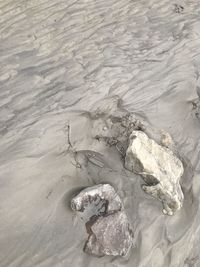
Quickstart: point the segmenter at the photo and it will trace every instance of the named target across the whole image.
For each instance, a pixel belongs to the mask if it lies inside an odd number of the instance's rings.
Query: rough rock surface
[[[130,137],[130,141],[129,146],[126,152],[125,163],[125,167],[129,170],[141,175],[145,181],[146,185],[142,185],[145,192],[162,201],[163,205],[163,212],[169,215],[173,215],[174,212],[182,207],[183,198],[183,194],[179,182],[181,176],[182,176],[184,169],[181,161],[174,155],[172,151],[165,147],[161,146],[147,136],[144,132],[140,131],[133,131]]]
[[[133,236],[131,228],[126,214],[122,203],[120,198],[115,191],[113,187],[108,184],[102,184],[87,188],[81,191],[77,196],[72,199],[71,204],[72,209],[83,213],[82,217],[86,224],[86,228],[89,235],[88,239],[85,244],[84,251],[88,253],[99,257],[104,255],[121,256],[126,256],[130,250],[133,240]]]
[[[119,211],[114,213],[107,216],[102,216],[98,217],[94,224],[89,227],[92,233],[89,237],[85,247],[85,251],[91,254],[98,255],[96,256],[102,255],[125,256],[128,252],[132,244],[132,238],[130,226],[126,215],[124,211]]]

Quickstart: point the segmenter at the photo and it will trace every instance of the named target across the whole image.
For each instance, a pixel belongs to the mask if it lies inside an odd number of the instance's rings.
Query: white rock
[[[181,161],[174,155],[172,151],[165,147],[161,146],[147,136],[144,132],[140,131],[133,131],[130,137],[130,140],[128,148],[126,152],[125,161],[125,168],[142,176],[146,184],[143,188],[145,192],[162,201],[163,205],[163,211],[165,214],[172,215],[174,212],[182,207],[183,199],[183,194],[179,182],[181,176],[182,176],[184,169]]]
[[[118,211],[122,209],[123,205],[120,198],[113,187],[111,185],[107,184],[99,184],[94,186],[88,187],[80,192],[77,196],[72,199],[71,204],[72,209],[77,211],[84,212],[85,220],[87,220],[90,215],[88,216],[87,217],[86,213],[90,213],[93,215],[98,216],[102,213],[110,213]]]

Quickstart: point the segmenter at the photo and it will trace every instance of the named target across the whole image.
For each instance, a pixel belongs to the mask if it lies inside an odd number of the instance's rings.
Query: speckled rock
[[[112,214],[98,217],[94,224],[87,227],[91,232],[85,246],[85,251],[88,253],[99,256],[104,255],[122,256],[126,256],[131,247],[132,243],[132,231],[126,215],[124,211],[119,211]]]
[[[171,150],[158,144],[153,140],[148,137],[144,132],[138,131],[133,131],[130,137],[129,147],[126,152],[125,163],[125,168],[136,173],[141,175],[145,181],[146,185],[142,185],[145,192],[162,201],[163,205],[163,212],[169,215],[173,215],[174,212],[182,207],[183,199],[183,194],[179,182],[181,176],[182,176],[184,169],[181,161],[175,156]]]
[[[129,222],[122,203],[120,198],[117,194],[113,187],[108,184],[101,184],[91,187],[89,187],[81,191],[77,196],[72,199],[71,204],[72,209],[76,211],[81,212],[81,218],[85,221],[86,229],[89,235],[87,240],[85,244],[84,251],[95,256],[100,257],[105,255],[120,256],[126,256],[129,252],[131,248],[133,240],[133,233]]]

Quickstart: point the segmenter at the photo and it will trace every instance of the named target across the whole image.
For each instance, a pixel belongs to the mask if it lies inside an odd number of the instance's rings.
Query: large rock
[[[163,212],[169,215],[173,215],[174,212],[182,207],[183,199],[183,194],[179,182],[181,176],[182,176],[184,169],[181,161],[175,156],[171,150],[158,144],[153,140],[148,137],[144,132],[140,131],[133,131],[129,139],[129,144],[128,148],[126,152],[125,161],[125,168],[142,176],[146,184],[143,188],[145,192],[162,201],[163,205]]]
[[[113,187],[108,184],[101,184],[91,187],[89,187],[81,191],[77,196],[73,198],[71,202],[71,206],[73,210],[81,212],[81,216],[85,222],[86,228],[89,235],[87,240],[85,244],[84,251],[90,254],[97,256],[111,255],[114,256],[126,256],[129,252],[131,248],[133,240],[133,233],[129,222],[122,203],[120,198],[115,191]]]

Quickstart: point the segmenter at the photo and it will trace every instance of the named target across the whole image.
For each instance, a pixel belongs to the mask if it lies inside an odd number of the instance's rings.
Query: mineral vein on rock
[[[133,240],[133,233],[122,203],[120,198],[115,191],[113,187],[108,184],[102,184],[90,187],[89,187],[81,191],[77,196],[72,199],[71,204],[72,209],[76,211],[83,212],[82,217],[85,222],[86,228],[89,235],[88,239],[85,244],[84,251],[88,253],[98,257],[106,255],[119,256],[126,256],[129,252],[131,248]]]
[[[163,202],[163,212],[169,215],[173,215],[174,212],[182,207],[183,199],[183,195],[179,181],[184,171],[182,163],[173,153],[171,150],[158,144],[152,139],[149,138],[144,132],[140,131],[133,131],[129,139],[129,144],[128,148],[126,152],[125,161],[125,168],[142,176],[146,184],[143,188],[145,192],[158,199]]]

